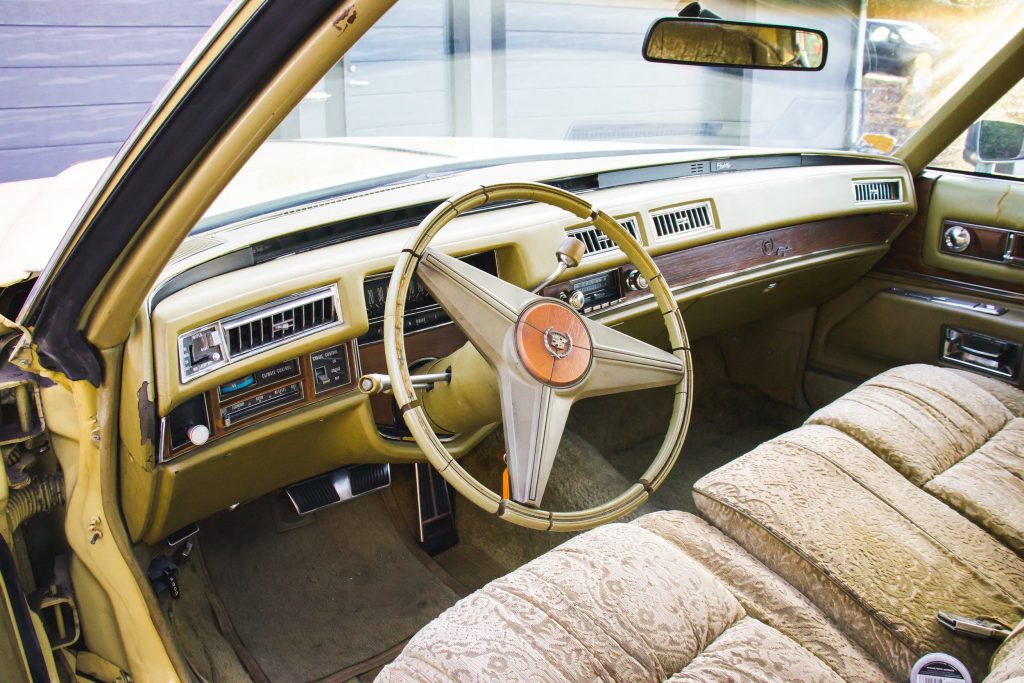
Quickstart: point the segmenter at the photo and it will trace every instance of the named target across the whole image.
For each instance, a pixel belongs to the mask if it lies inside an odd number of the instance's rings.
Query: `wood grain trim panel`
[[[341,344],[334,344],[311,353],[315,354],[336,346],[344,346],[349,372],[349,382],[316,394],[313,377],[311,354],[307,354],[297,357],[299,373],[234,395],[228,400],[221,400],[218,387],[204,393],[211,434],[207,444],[214,441],[263,421],[284,413],[293,411],[355,388],[359,375],[359,366],[353,348],[354,342],[345,342]],[[287,386],[297,382],[301,384],[302,394],[300,399],[277,407],[230,426],[225,426],[222,419],[221,408],[276,389]],[[168,462],[188,453],[198,447],[188,444],[172,451],[169,430],[164,431],[162,448],[164,462]]]
[[[739,272],[797,256],[805,256],[824,251],[870,244],[881,244],[890,239],[907,215],[900,213],[882,213],[817,221],[724,240],[659,256],[654,259],[671,289],[692,284],[715,277]],[[645,291],[631,291],[626,293],[626,302],[649,295]]]
[[[1017,297],[1024,295],[1024,285],[990,278],[971,276],[928,265],[924,260],[926,229],[935,179],[930,177],[916,178],[915,185],[919,209],[916,216],[894,242],[892,248],[876,265],[874,270],[900,275],[919,276],[945,281],[949,285],[961,285],[969,288],[980,287]]]

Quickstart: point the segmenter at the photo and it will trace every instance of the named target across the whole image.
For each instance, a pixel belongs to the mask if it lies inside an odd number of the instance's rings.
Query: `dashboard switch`
[[[209,440],[210,434],[209,428],[205,425],[200,424],[189,427],[187,431],[187,436],[190,442],[195,446],[200,446],[204,444]]]

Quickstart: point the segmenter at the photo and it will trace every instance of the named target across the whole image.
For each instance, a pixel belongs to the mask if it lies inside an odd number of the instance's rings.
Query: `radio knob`
[[[187,431],[187,436],[190,442],[195,446],[200,446],[204,444],[209,440],[210,434],[209,428],[205,425],[200,424],[189,427]]]
[[[578,311],[583,309],[586,302],[584,293],[579,290],[573,290],[568,297],[568,302],[571,307]]]
[[[629,289],[634,291],[645,290],[649,288],[649,284],[645,276],[644,276],[636,269],[632,269],[626,276],[626,284]]]

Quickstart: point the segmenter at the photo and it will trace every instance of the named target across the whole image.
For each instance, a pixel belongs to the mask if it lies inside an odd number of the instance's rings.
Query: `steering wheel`
[[[572,193],[540,183],[509,183],[477,187],[444,201],[422,221],[400,254],[387,293],[384,318],[384,348],[393,394],[408,428],[426,458],[457,491],[484,510],[512,523],[539,530],[568,531],[587,529],[620,518],[646,501],[665,479],[679,456],[691,416],[692,368],[689,344],[681,314],[659,269],[647,252],[617,221]],[[648,282],[667,329],[672,352],[665,351],[582,316],[558,299],[541,297],[429,247],[437,232],[457,216],[487,203],[524,200],[552,205],[590,222],[610,237]],[[403,321],[406,298],[414,272],[497,373],[510,481],[510,499],[503,498],[468,473],[440,442],[413,388],[404,342]],[[584,398],[675,385],[673,412],[666,436],[654,460],[641,478],[620,495],[598,506],[572,512],[553,512],[539,508],[572,403]]]

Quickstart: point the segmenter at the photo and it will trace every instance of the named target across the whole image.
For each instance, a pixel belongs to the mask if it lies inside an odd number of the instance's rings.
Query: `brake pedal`
[[[419,526],[419,544],[428,554],[433,556],[458,544],[459,540],[455,527],[453,501],[448,483],[433,467],[426,463],[415,463],[415,471]]]

